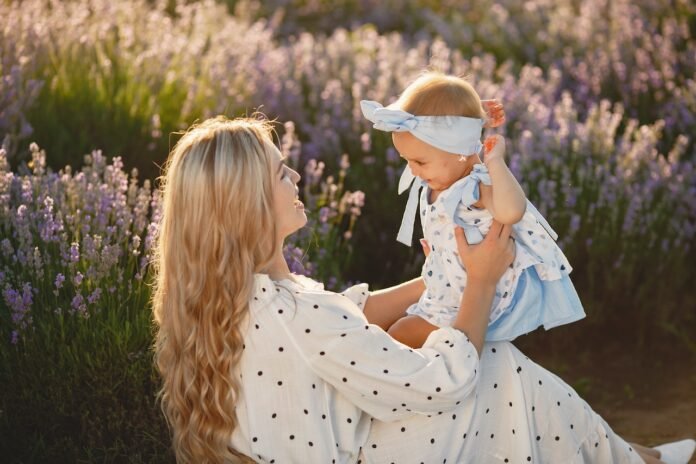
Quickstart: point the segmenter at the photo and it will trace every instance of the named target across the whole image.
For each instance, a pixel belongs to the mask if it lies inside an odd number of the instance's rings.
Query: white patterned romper
[[[497,286],[490,317],[486,341],[512,340],[543,325],[547,329],[573,322],[585,317],[584,310],[569,276],[572,269],[565,256],[555,242],[555,233],[528,200],[525,215],[513,228],[516,248],[516,255],[512,266],[502,276]],[[416,315],[439,327],[451,325],[458,311],[467,276],[458,254],[454,231],[455,224],[463,227],[469,244],[479,243],[490,229],[493,218],[489,211],[471,206],[479,200],[479,182],[490,184],[487,168],[482,164],[476,164],[471,174],[457,181],[444,191],[430,204],[428,200],[430,192],[427,186],[422,190],[419,210],[425,238],[432,249],[423,266],[422,273],[427,288],[419,301],[408,309],[408,314]]]

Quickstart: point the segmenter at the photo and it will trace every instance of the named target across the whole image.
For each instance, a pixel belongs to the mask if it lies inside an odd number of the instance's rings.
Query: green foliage
[[[75,44],[53,50],[39,77],[47,80],[36,101],[26,114],[35,129],[34,141],[51,151],[50,164],[55,170],[68,164],[77,167],[81,166],[81,155],[107,146],[110,152],[123,157],[126,166],[137,168],[147,178],[155,178],[169,148],[169,139],[161,134],[168,134],[180,129],[179,115],[186,96],[186,89],[173,81],[165,81],[156,86],[133,65],[132,59],[118,53],[117,38],[97,43]],[[186,116],[195,119],[200,111]]]
[[[531,200],[547,214],[575,271],[571,275],[590,317],[575,326],[556,329],[532,340],[563,339],[564,346],[586,346],[584,334],[604,331],[644,347],[667,336],[694,351],[696,322],[694,285],[694,168],[693,134],[696,87],[693,80],[692,41],[696,15],[688,2],[591,2],[480,2],[467,5],[454,1],[271,1],[221,0],[235,16],[211,2],[179,1],[92,2],[86,7],[78,2],[4,2],[0,8],[12,25],[0,33],[0,135],[25,142],[18,152],[32,157],[29,139],[48,149],[52,168],[83,167],[83,155],[97,148],[122,157],[126,169],[139,168],[140,178],[154,179],[178,132],[201,118],[222,113],[235,117],[258,107],[283,121],[293,120],[306,151],[294,157],[295,167],[304,175],[303,196],[312,226],[299,233],[287,257],[333,289],[345,278],[366,280],[381,287],[418,274],[420,249],[402,247],[394,241],[405,199],[396,196],[396,180],[403,164],[392,150],[390,135],[370,130],[356,104],[363,97],[387,102],[401,91],[415,71],[437,64],[446,72],[471,75],[487,98],[505,98],[510,163]],[[0,294],[0,454],[9,463],[80,462],[173,462],[167,428],[155,397],[160,382],[152,364],[152,332],[147,281],[132,278],[143,266],[131,253],[132,237],[119,229],[111,244],[127,251],[96,279],[87,271],[101,259],[59,266],[67,249],[40,240],[37,231],[22,244],[7,219],[18,210],[0,210],[0,232],[16,250],[38,250],[44,266],[20,266],[0,249],[0,292],[32,282],[31,329],[23,332],[17,344],[8,343],[17,325],[7,298]],[[85,224],[97,229],[98,219],[84,217],[100,186],[49,193],[73,207],[62,218],[82,210],[62,245],[78,242],[85,250]],[[337,178],[311,182],[303,170],[309,158],[322,159]],[[84,297],[101,287],[104,295],[84,313],[69,312],[76,294]],[[43,201],[37,181],[28,210],[40,216]],[[0,204],[19,195],[0,179]],[[592,381],[581,377],[574,386],[581,394],[593,391]],[[89,159],[81,172],[103,174]],[[65,286],[55,289],[56,273],[65,272]],[[339,170],[347,152],[351,170]],[[31,137],[24,130],[23,119],[34,128]],[[347,189],[362,188],[366,201],[354,193]],[[107,290],[109,282],[118,287],[115,295]],[[74,283],[78,272],[85,276],[83,283]]]
[[[3,386],[0,398],[0,453],[8,463],[29,463],[124,462],[143,463],[174,462],[166,424],[155,397],[159,384],[150,349],[151,339],[151,315],[147,303],[148,287],[143,285],[135,293],[133,299],[122,306],[108,308],[84,318],[66,314],[56,316],[49,307],[35,308],[33,329],[15,346],[4,344],[0,354],[0,381]],[[0,307],[1,314],[7,314],[7,308]],[[3,331],[2,338],[6,341],[9,334]]]

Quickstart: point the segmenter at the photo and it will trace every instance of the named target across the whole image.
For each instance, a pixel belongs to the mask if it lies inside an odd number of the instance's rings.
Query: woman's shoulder
[[[323,284],[305,276],[293,274],[291,277],[279,280],[274,280],[268,274],[258,273],[254,275],[254,296],[260,300],[275,296],[283,290],[287,290],[296,295],[315,294],[331,293],[324,290]]]
[[[251,304],[262,305],[269,303],[276,298],[289,299],[296,304],[307,304],[312,305],[324,303],[333,306],[345,307],[346,305],[358,306],[361,311],[369,295],[367,284],[354,285],[339,293],[326,290],[323,284],[311,278],[305,276],[294,274],[289,278],[278,280],[273,280],[266,274],[254,274],[254,290]]]

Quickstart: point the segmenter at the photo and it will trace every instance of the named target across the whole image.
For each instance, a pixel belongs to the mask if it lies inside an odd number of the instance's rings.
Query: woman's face
[[[297,185],[300,179],[300,175],[283,162],[283,158],[279,150],[275,146],[271,146],[272,155],[274,166],[273,188],[274,194],[274,216],[279,236],[278,238],[282,240],[305,225],[307,221],[303,203],[298,198],[299,191]]]

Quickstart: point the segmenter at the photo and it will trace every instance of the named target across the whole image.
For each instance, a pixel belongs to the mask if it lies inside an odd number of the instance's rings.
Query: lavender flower
[[[75,242],[73,242],[70,247],[70,254],[69,259],[71,263],[75,263],[79,261],[80,260],[79,243]]]
[[[683,263],[696,231],[696,180],[693,135],[696,131],[696,44],[687,11],[653,2],[549,1],[476,3],[452,13],[446,3],[414,1],[310,2],[302,8],[286,8],[286,0],[268,0],[246,15],[230,16],[219,2],[179,2],[173,17],[162,2],[53,2],[49,9],[39,0],[0,3],[0,14],[12,27],[0,31],[3,50],[0,83],[0,228],[7,232],[0,244],[0,266],[5,274],[1,285],[19,289],[31,278],[32,289],[42,288],[37,274],[75,276],[77,271],[84,273],[82,289],[104,288],[115,302],[130,290],[141,291],[160,217],[159,194],[147,179],[141,184],[131,162],[148,153],[125,153],[109,162],[108,151],[92,151],[81,169],[50,173],[43,150],[30,145],[26,167],[15,169],[18,146],[32,133],[31,111],[50,111],[50,107],[33,109],[43,77],[55,74],[45,63],[65,62],[77,49],[91,56],[95,46],[113,39],[117,57],[107,55],[97,69],[108,70],[115,57],[145,84],[132,97],[141,113],[148,150],[157,147],[164,134],[187,127],[194,119],[220,113],[240,113],[254,106],[285,123],[279,148],[304,177],[301,191],[309,217],[309,226],[294,237],[285,254],[297,269],[325,279],[340,275],[351,241],[358,239],[356,219],[365,213],[365,196],[378,202],[380,231],[370,234],[370,246],[389,250],[400,216],[399,198],[393,192],[402,164],[387,135],[375,132],[361,114],[359,100],[374,99],[388,105],[420,70],[429,66],[468,76],[483,98],[499,98],[504,102],[508,124],[497,130],[509,139],[508,164],[529,197],[556,228],[568,257],[588,260],[574,271],[591,273],[596,262],[615,262],[629,269],[662,269],[666,263]],[[613,288],[640,288],[644,283],[627,270],[607,276],[626,281],[612,282]],[[70,72],[66,65],[59,70],[66,86],[97,77]],[[282,22],[269,22],[263,16],[282,5],[286,14]],[[659,253],[637,252],[637,244],[654,247]],[[56,298],[74,290],[67,284]],[[73,294],[59,305],[70,307]],[[195,69],[181,63],[204,63]],[[170,88],[187,89],[171,96]],[[316,30],[307,31],[308,17]],[[397,7],[404,15],[388,14]],[[166,22],[171,28],[151,27]]]
[[[87,306],[82,295],[78,293],[72,298],[71,305],[72,312],[80,315],[85,318],[88,317]]]
[[[94,305],[101,297],[102,293],[102,289],[98,287],[88,296],[87,300],[89,304]]]
[[[21,288],[21,292],[16,290],[7,284],[3,290],[3,298],[10,310],[12,323],[16,328],[12,334],[11,343],[16,344],[19,340],[21,333],[31,325],[32,320],[30,312],[33,301],[32,286],[28,283],[24,283]]]

